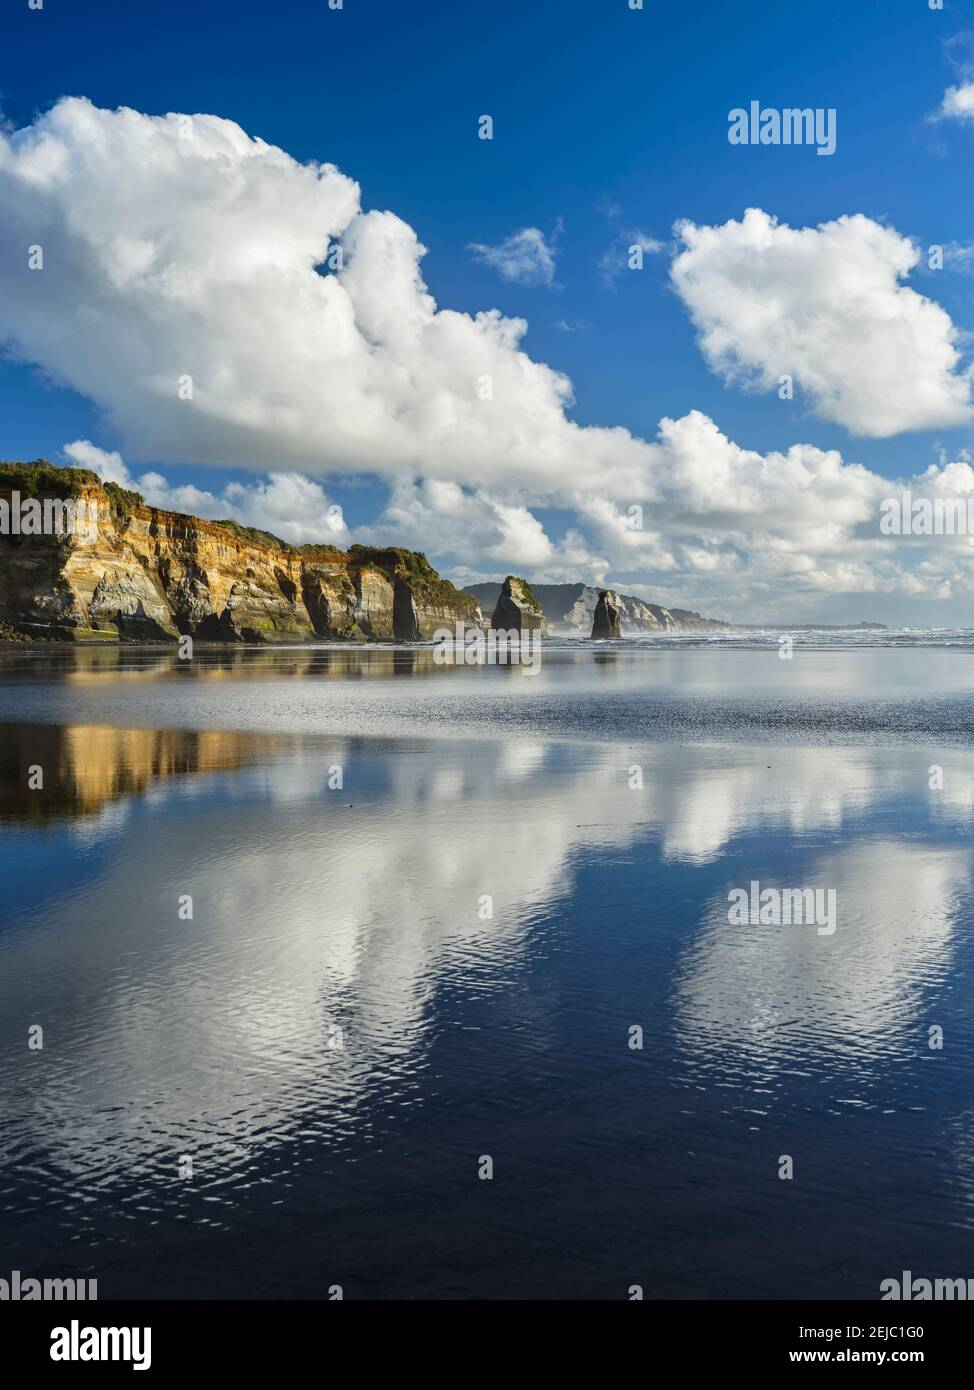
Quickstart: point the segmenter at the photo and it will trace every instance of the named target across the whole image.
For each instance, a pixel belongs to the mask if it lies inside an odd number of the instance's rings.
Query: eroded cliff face
[[[543,638],[547,633],[544,614],[540,604],[525,580],[514,576],[508,576],[503,585],[491,619],[491,628],[508,631],[535,632]]]
[[[622,635],[634,636],[647,633],[726,629],[727,625],[717,620],[706,619],[688,610],[671,610],[635,597],[613,591],[612,603],[617,610]],[[586,633],[594,624],[601,591],[585,585],[563,620],[563,629],[567,632]]]
[[[69,498],[97,523],[73,534],[0,534],[0,628],[30,637],[76,640],[175,640],[182,634],[217,642],[297,642],[319,639],[422,640],[459,621],[471,626],[485,626],[478,604],[438,576],[422,555],[402,550],[353,547],[347,552],[328,546],[291,547],[267,534],[227,523],[212,522],[147,506],[138,495],[101,483],[94,473],[35,464],[0,466],[0,499],[12,512],[23,498]]]

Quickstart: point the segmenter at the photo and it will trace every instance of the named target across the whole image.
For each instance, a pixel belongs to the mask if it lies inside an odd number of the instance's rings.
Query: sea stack
[[[595,611],[591,636],[593,640],[621,639],[620,616],[620,606],[616,593],[608,590],[600,590],[598,601]]]
[[[546,636],[545,620],[543,609],[525,580],[509,575],[505,580],[492,617],[491,625],[494,629],[523,632],[535,632],[540,636]]]

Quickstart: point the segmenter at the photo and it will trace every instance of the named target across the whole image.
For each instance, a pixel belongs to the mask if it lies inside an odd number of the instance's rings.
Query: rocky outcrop
[[[682,626],[668,609],[628,595],[621,595],[612,590],[614,606],[618,609],[621,636],[623,630],[632,635],[680,630]],[[601,591],[585,585],[564,618],[566,629],[583,635],[594,621]]]
[[[353,545],[347,552],[328,545],[293,547],[268,534],[228,522],[212,522],[147,506],[139,495],[104,483],[88,470],[58,469],[39,463],[0,465],[0,512],[25,497],[70,499],[98,523],[74,534],[0,534],[0,627],[25,636],[79,641],[116,640],[173,641],[183,634],[214,642],[298,642],[340,639],[416,641],[428,639],[445,626],[486,626],[478,604],[438,575],[421,553]]]
[[[533,584],[531,590],[542,608],[548,631],[554,635],[588,637],[591,631],[600,590],[583,584],[565,584],[555,585]],[[615,592],[620,613],[621,630],[624,637],[673,631],[729,630],[733,625],[721,620],[705,618],[693,611],[675,608],[669,609],[636,597]],[[476,600],[486,613],[497,603],[502,585],[485,583],[467,587],[463,592]]]
[[[610,590],[600,590],[594,615],[591,636],[592,640],[612,640],[621,638],[620,617],[620,609],[617,596]]]
[[[542,636],[546,635],[545,616],[540,603],[525,580],[509,575],[504,582],[492,616],[491,625],[494,629],[523,632],[535,632]]]

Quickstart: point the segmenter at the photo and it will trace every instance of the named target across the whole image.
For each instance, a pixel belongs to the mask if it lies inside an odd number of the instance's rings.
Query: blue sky
[[[620,426],[652,442],[660,420],[703,411],[737,446],[764,454],[805,443],[890,478],[919,474],[941,457],[963,459],[972,426],[948,422],[871,438],[823,415],[801,388],[791,402],[725,382],[704,357],[688,307],[670,283],[672,228],[679,219],[715,228],[755,207],[798,229],[857,213],[925,247],[974,242],[969,194],[974,123],[930,120],[949,88],[967,81],[974,17],[966,4],[931,11],[926,0],[818,0],[814,7],[760,2],[647,3],[643,12],[630,12],[626,0],[496,0],[488,6],[348,0],[335,12],[322,0],[211,0],[146,7],[120,0],[78,5],[48,0],[40,13],[6,0],[0,102],[9,129],[27,127],[63,96],[82,96],[106,111],[125,105],[145,114],[208,113],[230,120],[300,161],[331,162],[361,186],[363,208],[394,211],[428,248],[421,272],[439,306],[469,313],[492,308],[529,322],[521,350],[570,377],[576,395],[568,417],[581,425]],[[129,457],[130,437],[103,402],[49,380],[50,365],[0,363],[4,458],[60,457],[65,444],[80,437]],[[838,136],[835,156],[819,158],[811,147],[734,147],[727,140],[728,112],[753,100],[769,107],[835,107]],[[610,558],[610,575],[655,598],[712,608],[717,597],[738,592],[709,573]],[[891,587],[862,596],[844,591],[808,593],[796,578],[791,611],[830,617],[923,615],[930,596]],[[511,283],[469,251],[473,242],[497,246],[521,228],[538,228],[556,252],[554,284]],[[974,282],[958,258],[931,272],[923,259],[905,282],[947,310],[968,364]],[[253,459],[185,462],[173,441],[160,456],[139,448],[133,475],[157,469],[168,481],[214,491],[262,469]],[[318,476],[353,528],[379,523],[390,480],[330,466]],[[634,228],[662,244],[640,273],[624,271],[608,286],[598,264],[608,251],[628,244]],[[535,495],[527,504],[556,544],[579,522],[564,497]],[[776,578],[751,576],[733,603],[782,609]],[[502,573],[515,563],[488,544],[468,576]],[[477,119],[490,112],[496,138],[477,140]],[[954,586],[950,612],[963,612],[964,590]],[[532,573],[555,574],[543,561]]]

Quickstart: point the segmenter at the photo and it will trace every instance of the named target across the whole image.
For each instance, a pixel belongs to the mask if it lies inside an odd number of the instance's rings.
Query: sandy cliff
[[[70,498],[98,517],[94,532],[84,535],[0,534],[0,633],[75,640],[175,640],[181,634],[218,642],[304,641],[322,639],[422,640],[459,621],[482,627],[485,622],[476,601],[439,577],[421,553],[354,546],[347,552],[328,545],[291,547],[266,533],[149,507],[138,495],[101,482],[94,473],[39,464],[0,466],[0,497],[13,513],[15,501],[25,498]]]

